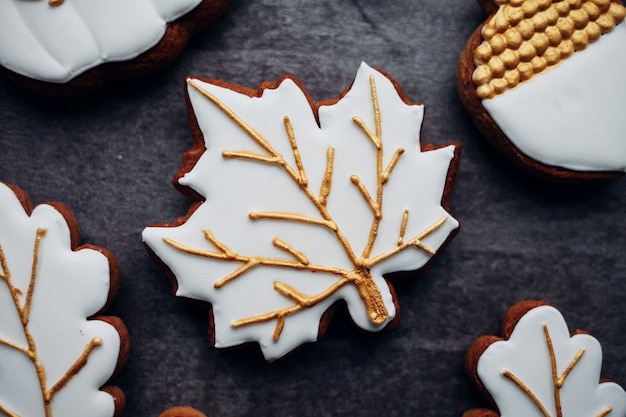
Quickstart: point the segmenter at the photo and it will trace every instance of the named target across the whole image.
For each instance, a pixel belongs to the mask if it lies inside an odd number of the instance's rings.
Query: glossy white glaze
[[[44,0],[0,0],[0,64],[16,73],[39,80],[56,83],[64,83],[89,69],[106,62],[130,60],[157,44],[164,35],[167,22],[173,21],[196,7],[202,0],[181,0],[177,1],[153,0],[108,0],[104,2],[96,2],[88,0],[65,0],[62,5],[53,8]]]
[[[480,358],[477,366],[478,376],[495,401],[502,417],[542,417],[540,410],[524,392],[502,373],[506,370],[510,371],[525,384],[545,407],[550,416],[556,416],[554,390],[551,374],[551,361],[543,326],[547,326],[554,350],[557,366],[557,375],[561,376],[578,352],[582,349],[584,353],[567,377],[559,393],[563,416],[574,417],[595,417],[609,407],[613,410],[608,416],[615,417],[626,417],[626,392],[616,383],[599,383],[602,359],[601,346],[595,338],[586,334],[578,334],[571,337],[566,323],[558,310],[549,306],[541,306],[531,310],[521,318],[508,340],[494,343],[487,348]]]
[[[626,24],[620,24],[614,30],[553,68],[492,99],[483,100],[482,105],[511,142],[525,154],[545,164],[581,171],[626,171],[626,118],[623,113],[626,102]]]
[[[52,415],[68,417],[111,417],[114,413],[113,397],[99,389],[111,376],[116,366],[120,348],[120,337],[114,327],[102,321],[86,319],[105,307],[110,287],[110,272],[108,259],[100,252],[92,249],[71,250],[69,229],[63,216],[51,205],[39,205],[29,217],[11,189],[0,182],[0,244],[6,260],[6,270],[0,272],[9,273],[19,299],[20,305],[24,306],[29,286],[34,256],[34,246],[38,227],[47,230],[41,241],[38,255],[36,279],[27,329],[34,341],[38,358],[45,368],[47,389],[51,388],[70,368],[93,338],[102,338],[102,345],[93,350],[86,365],[52,398]],[[0,342],[0,405],[21,416],[44,416],[42,394],[33,362],[23,353]],[[25,330],[21,323],[6,280],[0,281],[0,340],[14,343],[23,348],[28,348]]]
[[[277,359],[303,343],[317,340],[320,317],[336,300],[346,300],[351,317],[358,326],[369,331],[379,331],[395,317],[393,298],[382,275],[388,272],[419,269],[432,257],[416,247],[408,248],[374,267],[371,272],[389,314],[384,323],[375,326],[367,317],[363,302],[354,285],[345,285],[331,296],[314,306],[288,317],[279,341],[271,340],[277,321],[232,328],[233,321],[292,306],[294,302],[273,289],[274,282],[286,283],[305,295],[316,295],[339,280],[336,275],[265,267],[255,268],[221,288],[214,288],[214,283],[233,272],[240,264],[198,257],[175,249],[162,240],[168,238],[192,247],[213,251],[213,246],[204,239],[202,230],[209,229],[220,241],[239,254],[279,258],[290,257],[272,245],[272,238],[278,237],[306,255],[311,262],[351,270],[354,266],[331,231],[323,227],[286,221],[250,220],[250,211],[287,211],[319,218],[321,214],[279,166],[222,157],[223,150],[247,150],[263,154],[263,150],[219,109],[190,84],[188,93],[207,148],[193,169],[179,181],[206,197],[206,201],[179,227],[147,227],[142,238],[174,273],[178,281],[178,295],[210,302],[213,308],[216,347],[226,347],[257,341],[267,359]],[[292,79],[284,80],[277,88],[264,90],[261,97],[251,98],[227,88],[193,79],[198,86],[214,95],[269,141],[296,171],[293,153],[282,122],[285,115],[290,118],[308,180],[308,187],[317,194],[324,176],[328,145],[335,148],[333,180],[327,208],[356,253],[360,254],[366,244],[372,223],[372,211],[349,178],[356,173],[372,194],[376,188],[376,154],[374,146],[355,125],[352,116],[360,116],[373,130],[374,122],[369,77],[374,76],[381,112],[385,167],[398,147],[406,149],[384,188],[383,216],[372,255],[380,254],[396,248],[403,210],[410,209],[410,216],[406,234],[407,240],[419,234],[443,217],[448,218],[442,227],[424,239],[424,243],[436,250],[459,225],[441,206],[442,193],[455,148],[450,146],[427,152],[420,151],[420,133],[424,106],[404,104],[388,77],[363,64],[349,92],[335,104],[319,108],[320,128],[303,92]]]

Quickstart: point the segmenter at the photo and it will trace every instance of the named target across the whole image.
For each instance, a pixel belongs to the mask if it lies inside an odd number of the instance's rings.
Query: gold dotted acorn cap
[[[474,55],[475,70],[473,76],[477,96],[481,99],[493,98],[546,70],[557,65],[577,51],[583,50],[602,35],[611,31],[626,18],[626,7],[610,0],[494,0],[499,7],[495,14],[485,25],[482,30],[483,41],[476,49]]]

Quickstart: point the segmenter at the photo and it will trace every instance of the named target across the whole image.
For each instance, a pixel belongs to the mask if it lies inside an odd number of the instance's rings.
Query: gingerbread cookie
[[[331,308],[343,299],[356,326],[375,333],[397,322],[398,309],[391,285],[382,275],[393,272],[424,269],[460,226],[446,210],[459,156],[459,145],[437,147],[420,145],[420,132],[424,107],[409,103],[393,79],[363,63],[352,86],[337,99],[315,105],[299,82],[290,75],[254,90],[213,80],[189,77],[187,92],[194,142],[175,181],[180,190],[198,200],[187,215],[170,225],[154,225],[143,230],[143,241],[172,275],[177,295],[211,303],[213,344],[221,349],[256,341],[268,361],[279,358],[305,343],[315,341],[324,330]]]
[[[524,301],[513,306],[506,314],[503,325],[503,338],[492,336],[483,336],[476,341],[469,350],[466,357],[467,370],[478,387],[497,407],[498,412],[484,409],[474,409],[465,413],[463,417],[495,417],[499,416],[548,417],[568,416],[573,417],[621,417],[626,416],[626,393],[617,383],[600,381],[602,354],[601,346],[594,337],[581,331],[571,334],[559,310],[540,301]]]
[[[0,182],[0,370],[0,414],[10,416],[114,417],[120,414],[124,408],[125,396],[119,388],[105,385],[125,362],[128,354],[128,334],[121,320],[115,317],[99,316],[110,302],[118,286],[118,268],[114,257],[104,249],[86,245],[78,247],[78,227],[68,208],[58,203],[44,204],[33,208],[24,192]]]
[[[159,417],[207,417],[205,414],[191,407],[185,406],[176,406],[167,410],[159,415]]]
[[[623,75],[626,70],[626,8],[617,0],[481,0],[481,4],[491,15],[473,34],[461,56],[457,76],[460,96],[478,128],[495,148],[519,166],[544,178],[568,181],[586,181],[619,177],[626,169],[626,120],[621,112],[626,104],[626,82]]]
[[[101,87],[106,83],[135,78],[164,67],[176,58],[194,33],[208,25],[227,7],[229,0],[109,0],[97,3],[81,0],[0,0],[0,67],[7,76],[21,85],[40,94],[52,96],[73,96],[80,95]]]

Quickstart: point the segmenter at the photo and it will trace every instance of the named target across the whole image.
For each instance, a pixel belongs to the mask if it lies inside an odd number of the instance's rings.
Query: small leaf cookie
[[[78,226],[67,208],[57,203],[39,205],[33,209],[26,195],[19,189],[0,183],[0,415],[7,416],[84,417],[117,417],[124,407],[124,395],[118,388],[105,385],[125,362],[128,354],[128,335],[122,321],[115,317],[99,316],[111,300],[117,287],[118,271],[116,262],[112,255],[103,249],[90,246],[76,247],[78,242]]]
[[[499,151],[515,164],[543,178],[566,181],[586,181],[615,178],[626,172],[626,120],[621,112],[626,104],[626,82],[623,75],[626,70],[626,7],[618,0],[478,0],[491,15],[476,31],[469,40],[459,62],[457,77],[460,96],[479,130]]]
[[[458,145],[420,147],[420,133],[424,107],[408,103],[392,79],[363,63],[351,88],[336,100],[315,105],[297,80],[289,76],[256,91],[218,81],[189,78],[187,91],[195,143],[175,181],[182,191],[199,200],[187,216],[172,225],[156,225],[143,230],[144,242],[174,276],[177,295],[211,303],[215,346],[229,347],[257,341],[267,360],[278,359],[304,343],[315,341],[324,329],[329,308],[343,299],[356,326],[368,331],[380,331],[396,321],[397,307],[390,284],[382,275],[396,271],[410,271],[424,268],[460,225],[446,210],[459,153]]]
[[[463,417],[516,417],[626,417],[626,393],[618,384],[611,382],[600,382],[602,351],[599,342],[589,334],[578,331],[571,335],[561,313],[553,307],[537,301],[524,301],[513,306],[506,314],[503,325],[503,338],[492,336],[482,336],[472,346],[466,355],[466,366],[473,380],[482,392],[497,406],[498,412],[482,409],[469,410]]]

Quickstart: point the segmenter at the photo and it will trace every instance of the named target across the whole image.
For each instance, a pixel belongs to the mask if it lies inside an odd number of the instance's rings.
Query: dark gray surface
[[[485,17],[473,0],[367,1],[235,0],[226,14],[194,40],[175,64],[159,75],[69,104],[50,103],[32,97],[0,79],[0,180],[22,187],[35,203],[61,200],[72,209],[81,227],[83,241],[110,249],[117,255],[121,267],[122,289],[109,312],[123,318],[132,336],[131,360],[115,382],[128,394],[125,416],[154,416],[177,403],[194,406],[210,416],[458,416],[471,407],[485,404],[464,373],[463,362],[466,349],[481,333],[498,334],[502,314],[517,300],[540,297],[560,308],[573,331],[576,327],[591,331],[604,346],[603,375],[626,385],[626,280],[625,231],[626,179],[592,186],[565,187],[542,184],[513,171],[487,146],[472,125],[455,92],[456,62],[467,38]],[[410,100],[427,104],[422,143],[442,144],[452,140],[463,144],[461,164],[449,212],[462,222],[463,228],[425,277],[396,283],[403,315],[398,330],[380,335],[360,334],[341,315],[334,320],[325,338],[278,363],[266,364],[255,349],[224,352],[212,348],[207,337],[206,308],[191,306],[171,296],[171,285],[150,259],[140,242],[140,231],[149,223],[170,221],[186,212],[189,203],[169,183],[191,143],[182,84],[187,73],[254,87],[290,72],[301,80],[316,101],[335,97],[350,84],[361,60],[385,70],[398,81]]]

